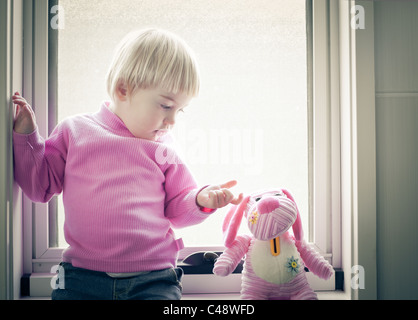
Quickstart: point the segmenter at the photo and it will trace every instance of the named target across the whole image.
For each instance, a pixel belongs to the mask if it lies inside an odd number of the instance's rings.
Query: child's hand
[[[31,107],[23,97],[17,92],[12,97],[13,103],[17,105],[16,113],[14,121],[14,132],[21,134],[29,134],[35,131],[36,127],[36,120],[35,115]]]
[[[233,193],[229,189],[236,185],[238,183],[235,181],[230,181],[224,184],[216,186],[210,186],[202,190],[197,196],[197,204],[201,207],[212,209],[216,209],[224,207],[229,204],[237,205],[241,202],[243,198],[243,194],[241,194],[237,197],[234,197]]]

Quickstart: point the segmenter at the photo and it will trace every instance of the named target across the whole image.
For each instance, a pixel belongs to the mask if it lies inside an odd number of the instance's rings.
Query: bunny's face
[[[275,192],[271,192],[255,195],[252,196],[247,205],[246,212],[246,216],[249,228],[254,237],[259,240],[265,241],[270,240],[283,234],[292,226],[296,219],[298,214],[297,208],[294,202],[287,197],[283,192],[279,191]]]

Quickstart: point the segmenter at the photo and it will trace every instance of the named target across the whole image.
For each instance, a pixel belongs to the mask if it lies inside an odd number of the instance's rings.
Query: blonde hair
[[[159,87],[173,93],[182,92],[192,96],[198,96],[200,85],[200,78],[197,64],[194,54],[187,44],[177,36],[169,32],[152,28],[129,33],[120,43],[116,49],[114,57],[106,76],[107,89],[108,93],[112,99],[120,82],[124,83],[131,95],[134,92],[138,89],[143,89]]]

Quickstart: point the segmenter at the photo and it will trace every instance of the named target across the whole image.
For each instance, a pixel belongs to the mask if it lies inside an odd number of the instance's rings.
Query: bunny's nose
[[[258,212],[261,214],[267,214],[279,208],[280,206],[279,201],[277,197],[272,197],[263,199],[262,200],[258,205]]]

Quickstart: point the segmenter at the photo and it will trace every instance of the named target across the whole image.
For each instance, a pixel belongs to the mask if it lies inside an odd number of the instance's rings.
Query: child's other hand
[[[210,186],[202,190],[197,196],[197,202],[199,206],[211,209],[216,209],[224,207],[229,204],[237,205],[241,202],[243,198],[243,194],[241,194],[237,197],[228,189],[234,187],[238,182],[234,180],[220,185]]]
[[[12,97],[13,103],[17,106],[16,110],[16,114],[14,120],[14,132],[21,134],[29,134],[35,131],[36,127],[36,120],[35,115],[31,107],[23,97],[17,92]]]

